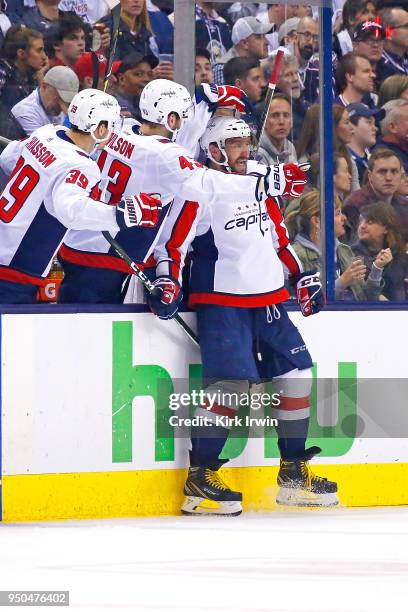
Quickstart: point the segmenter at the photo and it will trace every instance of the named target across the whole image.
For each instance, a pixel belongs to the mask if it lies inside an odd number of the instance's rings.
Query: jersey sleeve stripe
[[[174,224],[170,237],[166,243],[165,247],[170,260],[171,260],[170,269],[170,274],[173,278],[178,279],[180,278],[181,270],[181,254],[180,247],[184,244],[196,218],[199,206],[199,202],[186,201],[183,206]]]
[[[302,270],[297,259],[292,251],[287,248],[279,250],[278,255],[282,263],[286,266],[289,271],[291,275],[295,275],[300,274]]]
[[[290,244],[287,229],[285,225],[282,213],[278,204],[275,199],[269,197],[266,201],[267,210],[272,222],[275,227],[276,234],[278,238],[279,247],[277,251],[278,256],[281,261],[288,269],[291,275],[298,275],[302,270],[300,262],[296,256]]]
[[[284,224],[284,220],[280,209],[276,201],[272,198],[268,198],[266,201],[266,206],[270,217],[272,221],[275,226],[276,232],[278,239],[280,248],[285,248],[289,243],[289,239],[288,235],[287,230]]]
[[[34,276],[29,274],[24,273],[7,266],[8,267],[0,265],[0,279],[11,282],[23,284],[31,284],[40,286],[45,287],[48,282],[48,279]]]
[[[79,265],[94,268],[98,268],[114,270],[129,274],[131,270],[127,263],[115,256],[112,256],[108,254],[94,253],[76,250],[64,244],[59,248],[59,256],[65,261]],[[141,262],[137,262],[138,267],[143,270],[146,268],[154,267],[156,262],[151,255],[146,263]]]

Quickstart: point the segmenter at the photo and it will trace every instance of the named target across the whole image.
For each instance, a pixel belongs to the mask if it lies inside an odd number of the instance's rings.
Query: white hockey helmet
[[[141,94],[139,104],[142,117],[147,121],[157,124],[164,125],[170,132],[176,132],[177,130],[171,129],[168,124],[168,117],[170,113],[174,112],[180,117],[181,123],[179,130],[185,121],[191,121],[194,117],[194,105],[188,90],[182,85],[166,79],[156,79],[147,84],[144,88]]]
[[[115,129],[120,129],[122,123],[122,119],[120,115],[120,107],[116,99],[112,96],[99,90],[93,89],[85,89],[75,95],[70,104],[68,110],[68,117],[71,125],[84,132],[89,133],[97,144],[102,140],[95,137],[95,131],[102,121],[107,122],[108,126],[109,134]]]
[[[204,150],[206,157],[215,163],[229,167],[227,155],[225,149],[225,144],[227,139],[242,137],[247,137],[252,138],[251,130],[247,123],[241,119],[225,116],[216,116],[210,120],[204,133],[200,140],[200,147]],[[213,158],[209,147],[210,143],[216,143],[225,158],[220,161]]]

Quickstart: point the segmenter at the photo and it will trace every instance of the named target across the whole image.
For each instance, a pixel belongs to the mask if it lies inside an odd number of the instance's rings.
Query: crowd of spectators
[[[407,300],[408,294],[408,0],[335,0],[332,24],[333,154],[335,213],[336,298],[348,300]],[[285,53],[278,76],[276,94],[270,107],[258,153],[260,161],[309,163],[310,167],[308,191],[298,203],[282,202],[295,248],[306,263],[321,267],[320,237],[319,114],[319,27],[316,7],[296,4],[214,3],[197,0],[195,16],[196,39],[195,82],[235,85],[245,90],[253,109],[245,118],[255,132],[262,116],[267,85],[275,64],[277,49],[284,48]],[[0,3],[0,136],[20,139],[45,123],[63,123],[70,100],[80,88],[101,87],[110,50],[112,21],[106,0],[8,0]],[[144,86],[154,78],[174,79],[173,50],[174,0],[121,0],[121,15],[118,41],[109,90],[118,100],[125,116],[139,119],[139,97]]]

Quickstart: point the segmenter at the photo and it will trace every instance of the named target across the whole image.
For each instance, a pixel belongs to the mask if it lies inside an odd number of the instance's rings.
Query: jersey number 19
[[[3,192],[3,194],[7,191],[14,200],[9,199],[3,195],[0,199],[0,220],[6,223],[10,223],[18,213],[40,180],[40,176],[37,171],[32,168],[29,164],[24,164],[25,160],[20,156],[15,167]]]

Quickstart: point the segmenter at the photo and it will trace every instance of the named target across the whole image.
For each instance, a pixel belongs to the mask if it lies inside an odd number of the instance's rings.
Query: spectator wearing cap
[[[207,83],[209,84],[214,82],[214,78],[213,71],[211,63],[211,57],[209,53],[206,49],[196,49],[195,66],[195,85],[197,86],[203,83]]]
[[[353,33],[358,24],[367,21],[374,21],[377,13],[375,0],[347,0],[344,4],[342,13],[343,21],[342,28],[334,37],[333,48],[339,60],[340,58],[353,51],[353,44],[352,39]]]
[[[120,105],[122,110],[139,121],[142,119],[140,114],[139,103],[141,93],[143,89],[153,78],[153,70],[156,66],[158,62],[153,56],[144,56],[140,54],[133,53],[122,61],[115,71],[115,76],[117,80],[117,85],[113,94]]]
[[[382,57],[378,64],[378,76],[381,81],[392,75],[397,74],[408,75],[408,6],[404,8],[394,7],[386,8],[380,11],[381,19],[386,30],[386,36],[384,52]]]
[[[387,78],[382,84],[379,91],[378,98],[378,106],[381,107],[391,100],[397,99],[401,98],[402,99],[408,100],[408,75],[394,75]]]
[[[85,51],[86,30],[84,22],[76,15],[68,13],[62,16],[58,23],[57,27],[49,30],[46,39],[46,46],[47,52],[50,58],[50,65],[64,65],[74,69],[75,64],[80,57]]]
[[[377,66],[383,54],[384,48],[384,40],[385,34],[382,25],[373,21],[368,21],[358,24],[352,35],[353,41],[353,52],[357,55],[364,57],[368,60],[376,73],[376,91],[378,91],[382,79],[378,77]]]
[[[214,68],[214,79],[216,83],[221,85],[225,83],[223,71],[223,66],[232,58],[246,57],[258,60],[266,58],[268,54],[268,44],[265,35],[269,30],[269,26],[262,23],[255,17],[250,16],[238,19],[234,25],[232,31],[232,39],[233,45],[228,52],[221,57],[218,64]]]
[[[115,60],[121,60],[134,52],[140,53],[145,56],[146,55],[164,53],[173,53],[173,28],[166,14],[154,7],[152,11],[148,10],[146,0],[121,0],[121,13],[119,27],[119,33],[115,56]],[[112,27],[112,16],[109,14],[100,19],[100,23],[106,24],[110,30]]]
[[[70,68],[63,66],[57,66],[50,69],[45,75],[39,87],[28,96],[16,104],[11,110],[12,113],[27,135],[31,135],[32,132],[38,128],[51,123],[55,125],[61,125],[64,120],[64,116],[67,112],[68,106],[79,89],[79,81],[77,76]]]
[[[380,123],[380,127],[382,136],[377,146],[382,148],[386,148],[394,152],[399,158],[403,165],[405,173],[408,173],[408,100],[402,99],[388,101],[384,106],[385,116]]]
[[[376,126],[376,120],[379,121],[384,118],[386,112],[382,109],[369,109],[366,105],[359,103],[353,103],[348,106],[347,110],[350,120],[354,127],[351,139],[347,146],[349,152],[357,167],[360,183],[363,184],[363,179],[368,166],[368,162],[370,155],[370,151],[376,143],[376,136],[378,129]]]
[[[103,82],[106,71],[107,63],[105,56],[99,53],[91,52],[87,52],[82,54],[75,64],[73,69],[79,80],[81,90],[86,88],[103,89]]]
[[[295,148],[293,144],[288,138],[293,126],[290,98],[285,94],[276,94],[271,102],[267,119],[266,118],[265,129],[259,147],[257,159],[267,165],[272,165],[278,163],[297,163],[297,158]]]
[[[362,102],[371,108],[374,108],[376,99],[373,95],[375,80],[376,75],[370,63],[365,57],[357,55],[353,53],[349,53],[341,58],[338,64],[336,72],[336,78],[339,95],[335,98],[334,102],[345,107],[352,103],[358,103]]]
[[[368,166],[364,185],[360,189],[353,192],[346,198],[344,208],[344,213],[347,217],[349,229],[348,241],[353,242],[356,236],[360,210],[365,206],[381,201],[391,205],[399,217],[402,229],[406,240],[408,239],[408,212],[405,200],[398,195],[398,191],[402,178],[403,171],[401,161],[392,151],[383,148],[374,150],[368,162]]]
[[[297,28],[300,18],[296,17],[291,17],[293,18],[288,19],[279,27],[278,34],[278,42],[279,46],[285,47],[290,53],[295,54],[295,43],[297,40]]]

